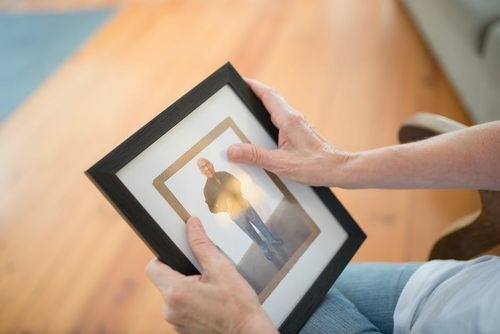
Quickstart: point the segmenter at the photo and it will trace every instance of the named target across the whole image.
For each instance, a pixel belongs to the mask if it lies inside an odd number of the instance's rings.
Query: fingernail
[[[193,216],[188,219],[187,224],[188,229],[194,230],[198,229],[203,229],[203,227],[199,218]]]
[[[242,146],[238,144],[234,144],[230,146],[227,151],[228,157],[233,160],[237,160],[241,158],[241,151],[240,146]]]

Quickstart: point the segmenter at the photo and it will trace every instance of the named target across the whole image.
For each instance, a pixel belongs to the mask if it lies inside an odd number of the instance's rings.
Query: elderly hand
[[[203,269],[202,275],[188,276],[180,274],[158,260],[152,260],[148,265],[146,270],[149,277],[162,294],[164,301],[164,318],[175,327],[179,333],[277,333],[276,329],[261,307],[256,294],[231,263],[214,245],[207,236],[198,218],[190,218],[187,223],[187,231],[188,241],[193,252]]]
[[[277,94],[275,90],[253,79],[246,79],[247,82],[255,93],[262,101],[269,112],[273,123],[279,130],[278,148],[273,150],[267,149],[250,144],[236,144],[229,147],[227,153],[229,159],[235,162],[255,164],[274,173],[305,184],[326,186],[342,184],[341,169],[344,164],[351,156],[347,153],[339,150],[332,146],[318,134],[304,118],[301,114],[290,107],[282,96]]]

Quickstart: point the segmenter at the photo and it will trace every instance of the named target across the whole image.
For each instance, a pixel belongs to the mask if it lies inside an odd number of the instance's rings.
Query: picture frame
[[[227,63],[162,112],[86,171],[89,178],[161,261],[183,274],[198,274],[202,269],[191,252],[185,236],[185,223],[191,215],[198,216],[215,245],[233,262],[237,269],[255,290],[264,309],[281,333],[291,333],[299,331],[363,242],[366,236],[329,188],[321,187],[310,187],[290,181],[255,166],[229,162],[225,153],[228,146],[234,143],[250,143],[269,148],[277,147],[278,131],[271,121],[268,111],[230,63]]]

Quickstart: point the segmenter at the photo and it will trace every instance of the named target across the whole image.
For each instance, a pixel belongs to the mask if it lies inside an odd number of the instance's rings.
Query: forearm
[[[283,177],[299,182],[311,185],[350,188],[469,188],[495,190],[500,190],[500,121],[488,123],[449,133],[419,142],[354,153],[345,152],[326,142],[305,120],[302,115],[289,106],[274,90],[254,80],[246,80],[268,110],[273,123],[279,130],[277,149],[268,149],[249,144],[232,145],[228,150],[228,158],[234,162],[254,164]]]
[[[336,185],[347,188],[469,188],[495,190],[500,190],[500,121],[497,121],[449,133],[418,142],[381,148],[352,154],[340,168],[340,172],[332,171],[331,185]]]

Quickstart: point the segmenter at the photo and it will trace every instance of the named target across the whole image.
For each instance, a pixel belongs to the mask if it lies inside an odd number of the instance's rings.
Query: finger
[[[292,109],[281,95],[278,94],[276,90],[254,79],[245,79],[246,81],[254,92],[261,100],[266,108],[270,113],[273,124],[279,129],[285,128],[291,115],[300,114]]]
[[[185,276],[174,270],[157,259],[153,259],[147,264],[146,271],[147,275],[154,285],[161,290],[165,290],[173,285],[178,281],[186,277]]]
[[[268,91],[272,91],[276,92],[277,91],[270,86],[269,86],[255,79],[251,78],[243,78],[246,82],[258,97],[262,99],[262,98],[265,94]]]
[[[225,257],[217,249],[213,243],[208,237],[199,219],[195,217],[190,217],[187,222],[187,235],[190,246],[193,253],[200,264],[204,269],[210,268],[214,262]]]
[[[227,153],[229,160],[235,162],[253,164],[263,168],[272,172],[276,172],[278,168],[283,167],[283,163],[282,154],[276,150],[272,150],[256,146],[251,144],[244,143],[242,144],[233,144],[228,148]]]

